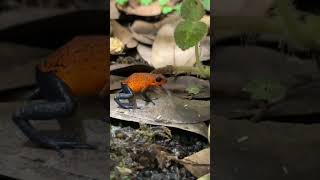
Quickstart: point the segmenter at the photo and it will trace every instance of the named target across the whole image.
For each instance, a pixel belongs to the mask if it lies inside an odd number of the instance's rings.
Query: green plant
[[[268,103],[274,103],[284,98],[286,94],[286,88],[279,82],[278,81],[266,80],[258,79],[260,80],[254,80],[249,82],[243,89],[243,91],[248,92],[253,100],[260,100],[265,101]]]
[[[123,5],[124,5],[129,1],[127,0],[116,0],[116,4]]]
[[[139,3],[142,5],[147,6],[151,4],[153,0],[139,0]]]
[[[189,85],[186,89],[186,91],[190,94],[196,95],[197,94],[201,91],[200,87],[196,85]]]
[[[202,4],[203,4],[205,10],[210,11],[210,1],[212,0],[202,0]]]
[[[185,50],[195,46],[196,63],[196,67],[195,71],[198,71],[200,76],[205,77],[210,76],[210,68],[202,65],[200,61],[199,48],[198,46],[200,41],[205,37],[208,31],[208,26],[203,22],[199,20],[204,16],[205,12],[203,5],[200,0],[183,0],[181,7],[181,15],[183,19],[176,27],[174,34],[175,41],[179,48]]]

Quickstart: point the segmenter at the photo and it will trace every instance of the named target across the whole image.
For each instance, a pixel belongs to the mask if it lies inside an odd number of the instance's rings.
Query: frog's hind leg
[[[138,108],[136,104],[135,97],[134,99],[134,94],[130,88],[125,84],[121,84],[122,88],[121,89],[121,93],[120,91],[119,95],[114,98],[115,102],[122,108],[127,109],[131,109]],[[124,104],[124,103],[120,101],[124,99],[128,99],[129,103],[128,104]]]
[[[76,139],[72,138],[68,138],[64,136],[60,137],[50,137],[45,135],[41,133],[33,127],[29,121],[32,120],[51,120],[56,118],[60,118],[67,117],[72,115],[76,108],[76,104],[72,96],[68,87],[58,78],[54,74],[50,73],[45,73],[37,71],[36,75],[40,90],[41,96],[45,98],[47,102],[38,103],[29,105],[21,108],[16,111],[13,116],[13,120],[15,123],[21,130],[32,142],[37,144],[43,147],[52,148],[58,150],[65,148],[78,148],[91,149],[94,147],[89,145],[79,143]]]

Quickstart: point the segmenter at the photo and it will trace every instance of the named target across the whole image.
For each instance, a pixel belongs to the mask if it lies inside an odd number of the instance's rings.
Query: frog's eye
[[[156,80],[156,82],[161,82],[162,80],[162,78],[161,77],[157,77]]]

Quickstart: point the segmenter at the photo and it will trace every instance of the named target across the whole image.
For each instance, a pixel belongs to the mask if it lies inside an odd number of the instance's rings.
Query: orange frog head
[[[153,81],[151,82],[151,86],[155,86],[160,87],[167,82],[167,79],[161,74],[153,74]]]

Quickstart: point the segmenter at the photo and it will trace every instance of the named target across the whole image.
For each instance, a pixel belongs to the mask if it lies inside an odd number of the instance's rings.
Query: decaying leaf
[[[195,57],[195,51],[194,47],[186,50],[184,51],[182,50],[176,45],[174,37],[174,33],[175,25],[173,24],[167,24],[162,27],[159,31],[152,47],[152,56],[151,63],[155,68],[159,68],[164,67],[168,65],[183,66],[193,66],[196,60]]]
[[[131,31],[135,39],[144,44],[152,45],[156,36],[157,33],[162,26],[166,24],[172,24],[177,22],[181,20],[181,17],[174,14],[170,14],[172,15],[169,15],[160,21],[158,22],[153,23],[145,21],[139,20],[134,21],[134,22],[130,28]]]
[[[147,104],[141,99],[137,97],[137,106],[142,108],[140,109],[130,110],[119,108],[113,99],[117,94],[110,94],[110,117],[115,118],[122,120],[130,121],[148,124],[168,126],[169,127],[174,127],[196,133],[201,135],[207,138],[207,126],[204,122],[210,119],[210,101],[188,100],[182,99],[172,96],[168,97],[163,95],[157,99],[153,100],[155,103],[155,105],[151,104],[152,103]]]
[[[122,176],[127,176],[133,173],[134,172],[130,169],[129,168],[116,166],[115,170],[116,168],[117,172],[118,173]]]
[[[155,69],[154,68],[148,65],[142,64],[114,64],[110,66],[110,73],[113,75],[123,76],[125,77],[131,75],[132,73],[139,72],[150,72]]]
[[[205,175],[200,177],[201,178],[196,179],[199,180],[210,180],[210,173],[209,173]]]
[[[156,34],[158,30],[158,29],[155,24],[156,23],[150,23],[145,21],[137,20],[136,20],[130,28],[131,31],[135,39],[142,43],[150,45],[152,45],[153,41],[154,41]]]
[[[168,82],[162,86],[171,92],[173,92],[176,96],[186,98],[190,98],[190,96],[195,99],[203,99],[210,98],[210,84],[208,80],[204,80],[196,77],[190,76],[180,76],[176,77],[171,77],[167,78]]]
[[[121,25],[116,21],[112,19],[110,23],[112,27],[113,36],[118,38],[119,39],[125,44],[127,48],[132,48],[136,47],[138,43],[137,42],[133,37],[130,31],[126,28]]]
[[[137,50],[139,54],[142,58],[144,60],[147,62],[149,63],[147,64],[151,64],[151,60],[152,54],[151,47],[146,46],[141,44],[140,43],[137,47]]]
[[[124,49],[124,45],[122,41],[117,38],[111,37],[110,40],[110,54],[113,55],[122,54],[122,53]]]
[[[114,0],[110,0],[110,19],[118,19],[120,15],[120,14],[117,7],[116,6],[116,1]]]
[[[207,174],[210,172],[210,148],[206,148],[192,155],[187,157],[182,160],[178,161],[181,164],[196,177],[198,178]]]
[[[200,59],[201,61],[205,61],[210,59],[210,38],[208,35],[207,37],[203,39],[200,43]],[[151,64],[152,56],[152,48],[148,46],[140,44],[137,46],[137,50],[139,54],[143,59],[144,60],[150,64]]]

